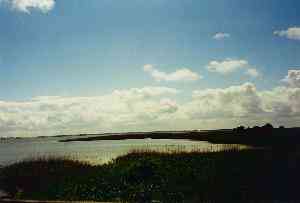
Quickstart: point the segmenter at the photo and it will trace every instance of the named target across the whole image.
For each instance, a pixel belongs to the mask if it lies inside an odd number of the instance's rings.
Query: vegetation
[[[242,126],[232,129],[214,130],[200,131],[158,132],[136,133],[130,133],[114,134],[104,135],[98,136],[94,135],[90,137],[89,136],[85,136],[78,138],[68,139],[64,139],[60,142],[84,141],[107,140],[141,139],[149,138],[154,139],[186,139],[200,141],[207,141],[212,143],[225,144],[241,144],[254,146],[273,147],[280,147],[280,148],[288,146],[293,145],[293,146],[300,145],[300,128],[284,128],[282,125],[278,128],[274,128],[271,124],[267,124],[261,127],[255,126],[252,128]]]
[[[135,151],[114,160],[107,164],[94,166],[90,164],[64,158],[44,158],[33,160],[27,160],[4,167],[1,171],[0,188],[7,192],[13,197],[22,199],[53,200],[86,200],[109,201],[148,202],[155,200],[162,202],[194,202],[209,201],[231,202],[235,201],[240,202],[262,200],[266,201],[271,200],[285,201],[289,200],[300,200],[297,186],[300,180],[300,156],[296,148],[292,148],[280,150],[276,149],[245,150],[229,149],[219,152],[208,153],[204,152],[178,152],[162,153],[150,151]]]
[[[0,188],[9,194],[12,198],[23,199],[50,200],[85,200],[108,201],[143,202],[157,201],[162,202],[203,202],[218,201],[223,202],[270,201],[274,200],[281,201],[299,201],[300,199],[297,186],[300,180],[300,153],[299,149],[300,143],[300,128],[287,128],[283,127],[275,128],[269,123],[261,127],[256,126],[252,128],[242,126],[229,130],[169,132],[132,133],[78,138],[62,141],[82,141],[105,140],[140,139],[148,138],[157,139],[187,139],[208,141],[214,143],[228,144],[222,151],[212,152],[195,151],[191,152],[174,151],[166,152],[142,151],[134,151],[126,155],[119,157],[104,165],[95,165],[66,158],[58,158],[52,157],[27,160],[0,168]],[[242,150],[231,144],[245,144],[255,146],[255,148]]]

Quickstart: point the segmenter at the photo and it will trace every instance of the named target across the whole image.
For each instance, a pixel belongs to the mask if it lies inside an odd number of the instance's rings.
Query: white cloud
[[[289,86],[294,87],[299,87],[300,89],[300,68],[299,70],[293,69],[295,70],[290,70],[289,69],[288,74],[282,81],[287,83]]]
[[[228,33],[218,32],[220,33],[216,33],[213,37],[213,39],[220,40],[222,40],[226,38],[230,38],[231,35]]]
[[[289,29],[285,30],[274,31],[274,35],[277,35],[281,37],[285,37],[289,39],[296,40],[300,40],[300,27],[290,27],[292,28],[287,28]]]
[[[254,68],[250,68],[246,70],[246,75],[248,75],[254,78],[260,77],[261,75],[258,71],[258,70]]]
[[[271,114],[275,120],[276,119],[284,118],[288,121],[293,118],[299,117],[300,115],[300,88],[282,87],[277,87],[271,90],[265,91],[263,91],[258,93],[261,98],[263,101],[263,107],[265,111],[271,113]]]
[[[53,9],[55,5],[55,0],[0,0],[0,3],[7,3],[14,9],[21,12],[30,13],[31,8],[32,9],[35,9],[40,11],[44,13],[46,13]]]
[[[209,63],[206,68],[209,70],[207,71],[214,72],[224,74],[228,74],[244,68],[248,67],[249,65],[248,61],[244,60],[239,60],[227,59],[223,61],[213,61],[209,62]]]
[[[194,72],[187,68],[185,68],[179,69],[174,72],[170,73],[163,72],[155,68],[154,67],[154,66],[150,64],[147,64],[143,66],[143,70],[148,73],[157,81],[194,81],[202,78],[202,76]]]
[[[187,114],[189,114],[191,118],[196,119],[201,119],[216,118],[220,119],[225,118],[253,116],[255,114],[263,112],[260,99],[257,94],[257,91],[255,85],[251,83],[246,83],[239,86],[232,86],[227,88],[209,89],[194,91],[193,94],[193,99],[186,107]]]
[[[223,88],[203,89],[193,91],[192,98],[179,103],[175,99],[179,91],[173,88],[156,86],[152,87],[136,88],[121,90],[116,90],[109,94],[99,96],[87,97],[35,97],[30,100],[21,102],[9,101],[0,101],[0,136],[48,135],[76,133],[102,132],[113,131],[115,132],[120,131],[196,129],[207,129],[228,127],[234,127],[238,125],[260,125],[266,122],[271,122],[278,125],[296,126],[300,126],[300,95],[299,74],[298,70],[290,70],[285,78],[287,86],[280,86],[267,90],[258,90],[254,83],[246,83]]]
[[[193,91],[193,99],[182,106],[181,108],[187,116],[187,120],[190,119],[204,121],[213,120],[217,126],[219,122],[224,122],[230,126],[234,126],[233,122],[238,121],[243,122],[249,125],[249,123],[257,124],[261,124],[264,122],[271,122],[275,124],[282,124],[292,126],[300,125],[300,87],[293,84],[293,86],[281,86],[268,90],[261,91],[257,90],[254,84],[250,83],[243,83],[245,84],[224,88],[208,89]]]
[[[244,60],[237,60],[231,59],[227,59],[223,61],[211,61],[206,67],[208,71],[213,72],[219,73],[225,75],[233,73],[239,71],[237,70],[245,69],[245,74],[251,77],[256,78],[261,76],[261,75],[257,69],[253,67],[251,67],[248,61]]]
[[[172,100],[168,98],[164,98],[160,100],[161,107],[161,111],[166,112],[173,113],[177,111],[178,110],[178,106],[176,102],[177,101]]]
[[[122,98],[135,98],[133,99],[142,98],[146,98],[164,95],[165,94],[177,94],[179,90],[172,88],[157,86],[148,86],[150,87],[136,88],[132,88],[128,90],[116,90],[112,92],[114,93],[112,94],[117,95]]]
[[[136,128],[144,124],[150,123],[153,121],[167,119],[169,115],[175,113],[178,109],[176,102],[170,99],[161,99],[168,95],[173,95],[179,93],[176,89],[164,87],[146,87],[144,88],[134,88],[126,90],[114,90],[111,94],[92,97],[37,97],[28,101],[18,102],[0,101],[0,126],[1,136],[46,135],[50,133],[56,134],[63,133],[69,133],[109,131],[117,128],[124,125],[124,129],[131,125],[136,125]]]

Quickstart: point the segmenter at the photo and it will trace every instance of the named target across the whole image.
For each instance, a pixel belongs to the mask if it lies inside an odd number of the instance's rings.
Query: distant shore
[[[287,145],[291,145],[300,144],[300,128],[275,128],[257,127],[252,128],[244,129],[237,128],[233,129],[212,130],[200,131],[170,131],[162,132],[164,131],[152,132],[124,133],[113,134],[103,135],[92,134],[87,135],[81,134],[81,138],[63,139],[59,142],[91,141],[112,140],[144,139],[180,139],[198,141],[207,141],[211,143],[218,144],[242,144],[254,146],[268,146]]]

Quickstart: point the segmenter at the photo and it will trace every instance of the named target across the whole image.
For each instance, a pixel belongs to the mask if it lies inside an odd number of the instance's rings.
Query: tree
[[[261,127],[264,129],[268,130],[272,130],[274,127],[269,123],[268,123],[263,126]]]
[[[243,133],[245,131],[245,127],[244,126],[240,126],[236,128],[233,130],[237,133]]]

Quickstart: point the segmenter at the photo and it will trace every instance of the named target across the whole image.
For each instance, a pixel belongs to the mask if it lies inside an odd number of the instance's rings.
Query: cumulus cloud
[[[40,132],[44,135],[50,132],[54,134],[76,132],[89,132],[94,129],[97,132],[104,131],[121,126],[136,125],[138,126],[159,119],[167,119],[169,115],[175,113],[178,109],[176,102],[170,99],[166,99],[165,96],[179,93],[176,89],[165,87],[146,87],[144,88],[135,88],[124,90],[115,90],[110,94],[92,97],[37,97],[28,101],[18,102],[0,101],[0,126],[1,136],[14,135],[20,136],[29,135],[41,135]]]
[[[281,37],[285,37],[289,39],[296,40],[300,40],[300,27],[290,27],[292,28],[287,28],[289,29],[285,30],[274,31],[274,35],[280,36]]]
[[[184,68],[176,70],[175,72],[169,73],[164,72],[157,69],[152,65],[151,64],[147,64],[143,66],[143,70],[148,73],[157,81],[194,81],[202,78],[202,76],[194,72],[187,68]]]
[[[188,102],[181,108],[188,117],[190,119],[203,121],[212,119],[216,122],[222,121],[226,121],[232,124],[233,120],[242,121],[249,124],[249,122],[271,122],[279,124],[296,125],[300,125],[300,87],[292,83],[292,85],[284,86],[279,86],[269,90],[263,90],[259,91],[253,83],[244,83],[244,84],[223,88],[207,89],[194,91],[192,100]],[[292,72],[290,71],[286,78],[290,78]]]
[[[251,66],[250,65],[248,61],[244,60],[237,60],[231,59],[227,59],[223,61],[219,61],[213,60],[215,61],[210,61],[208,65],[206,67],[208,71],[217,73],[221,74],[226,75],[236,72],[242,69],[246,70],[245,71],[245,74],[251,77],[256,78],[262,76],[257,69]]]
[[[160,102],[161,106],[161,111],[165,112],[172,113],[176,112],[178,110],[178,106],[176,102],[177,101],[172,100],[168,98],[164,98],[163,100],[162,98]]]
[[[300,88],[282,87],[277,87],[271,90],[259,92],[259,95],[263,101],[263,107],[265,111],[271,113],[274,119],[280,118],[284,118],[288,120],[299,117],[300,115]]]
[[[194,91],[193,94],[193,100],[186,106],[187,112],[191,118],[196,119],[219,118],[219,119],[231,117],[242,117],[254,115],[263,112],[261,105],[261,101],[257,93],[255,85],[251,83],[246,83],[239,86],[233,86],[226,88],[209,89]]]
[[[220,40],[222,40],[226,38],[230,38],[231,35],[228,33],[218,32],[220,33],[216,33],[213,37],[213,39]]]
[[[244,68],[248,67],[249,64],[248,61],[244,60],[239,60],[227,59],[223,61],[213,61],[209,62],[209,63],[206,68],[211,72],[214,72],[222,74],[228,74]]]
[[[53,9],[55,5],[55,0],[1,0],[0,3],[6,3],[14,9],[21,12],[30,13],[30,10],[33,9],[38,10],[44,13],[46,13]]]
[[[289,86],[294,87],[299,87],[300,89],[300,70],[290,70],[289,69],[288,74],[282,81],[288,84]]]
[[[282,124],[290,126],[296,126],[300,125],[300,97],[299,74],[299,70],[290,70],[283,80],[287,84],[267,90],[260,90],[256,88],[255,84],[249,82],[222,88],[199,89],[192,92],[192,98],[181,102],[176,101],[178,90],[174,88],[155,86],[117,90],[105,95],[89,97],[62,97],[58,96],[50,97],[46,96],[33,98],[27,101],[0,101],[0,136],[49,135],[53,135],[63,133],[79,133],[112,131],[145,130],[196,129],[200,128],[204,129],[228,127],[234,127],[241,124],[246,125],[260,125],[266,122],[271,122],[275,124]]]

